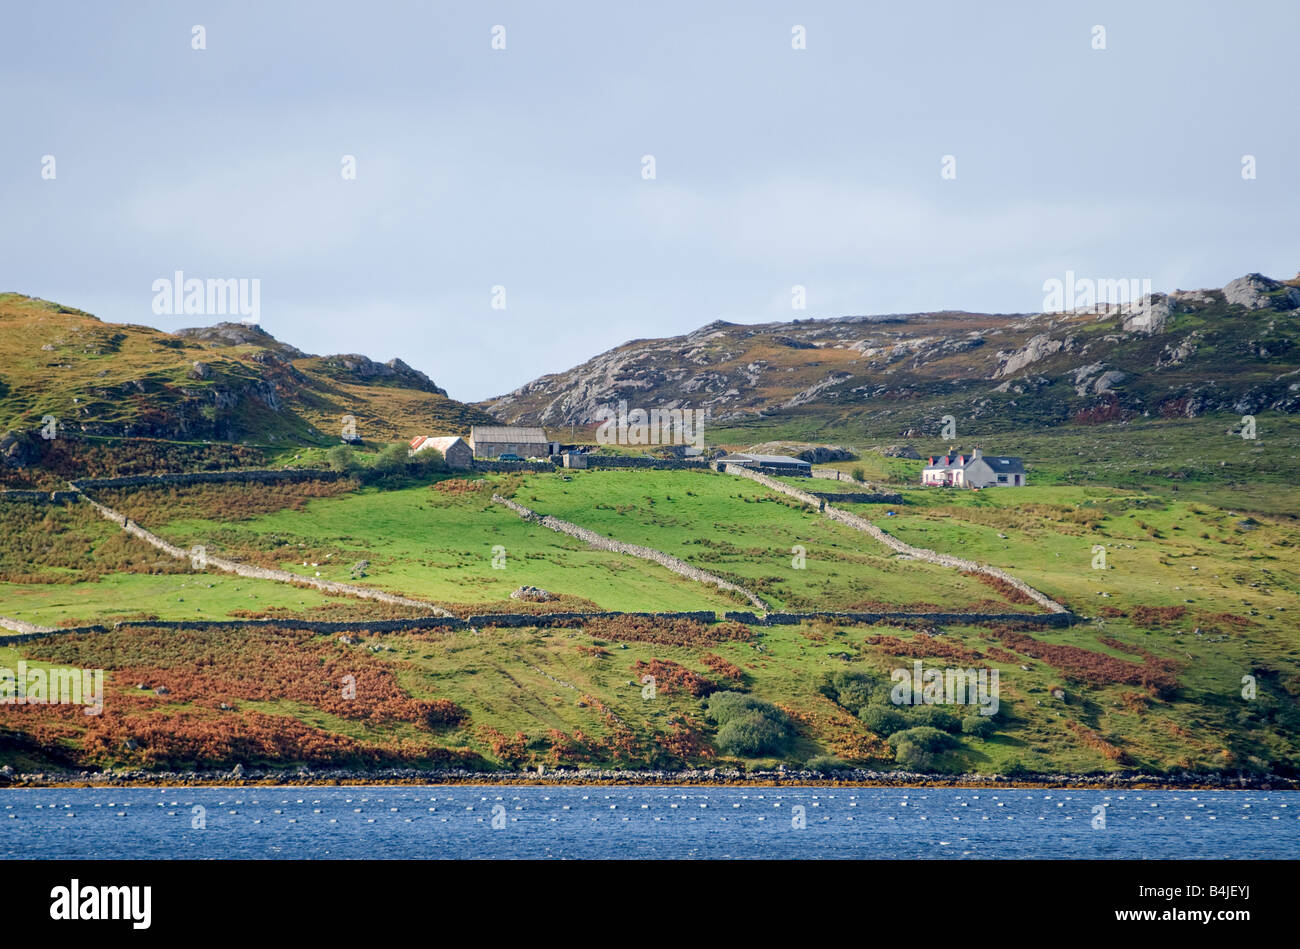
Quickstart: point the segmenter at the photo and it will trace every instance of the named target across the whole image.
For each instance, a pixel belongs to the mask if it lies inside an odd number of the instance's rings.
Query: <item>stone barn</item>
[[[536,456],[544,458],[558,452],[558,443],[549,441],[542,427],[508,426],[472,426],[469,442],[475,458],[496,459],[502,454],[511,453],[521,458]]]
[[[410,442],[410,454],[414,455],[425,449],[435,449],[443,455],[447,467],[455,469],[465,469],[471,467],[473,459],[473,451],[461,436],[418,436]]]

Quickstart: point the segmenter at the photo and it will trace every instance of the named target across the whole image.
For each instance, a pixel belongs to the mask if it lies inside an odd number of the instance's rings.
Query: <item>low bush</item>
[[[793,725],[788,715],[772,704],[747,694],[728,691],[715,693],[704,702],[705,716],[720,727],[714,744],[721,753],[749,757],[782,753],[794,736]]]
[[[895,752],[895,761],[902,767],[915,770],[932,770],[940,753],[956,745],[955,739],[946,732],[929,726],[919,726],[894,733],[890,738],[890,743]]]
[[[862,709],[859,716],[865,725],[873,732],[883,737],[887,737],[908,727],[908,723],[903,713],[896,708],[884,705],[869,705]]]
[[[961,719],[961,732],[965,734],[980,738],[988,737],[995,731],[996,726],[992,716],[986,716],[978,714],[973,714]]]

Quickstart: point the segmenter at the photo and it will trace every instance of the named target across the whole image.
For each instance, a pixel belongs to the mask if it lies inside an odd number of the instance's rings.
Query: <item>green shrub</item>
[[[961,724],[962,733],[981,738],[991,735],[995,730],[996,726],[992,716],[986,716],[978,714],[973,714],[962,719]]]
[[[330,469],[345,475],[355,474],[361,466],[355,451],[344,445],[336,445],[326,453],[326,463]]]
[[[715,742],[715,747],[725,754],[752,757],[781,753],[788,741],[790,732],[777,721],[757,711],[753,711],[730,719],[720,727]]]
[[[880,736],[887,737],[908,727],[908,723],[903,713],[894,707],[882,705],[869,705],[862,709],[859,716],[868,729]]]
[[[768,754],[778,754],[785,750],[793,736],[793,726],[788,716],[772,704],[747,694],[733,691],[712,693],[703,703],[706,717],[719,726],[714,746],[725,754],[753,757]]]
[[[821,689],[822,693],[845,708],[859,714],[864,706],[872,699],[873,695],[880,696],[885,695],[871,675],[849,670],[838,670],[828,675]]]
[[[746,693],[730,690],[712,693],[703,703],[705,713],[709,720],[720,726],[736,718],[755,712],[782,722],[788,725],[788,719],[782,711],[770,703]]]
[[[895,752],[895,761],[902,767],[914,770],[930,770],[935,766],[937,758],[940,753],[956,744],[955,739],[946,732],[930,726],[919,726],[897,732],[890,737],[889,741]]]
[[[854,480],[861,482],[866,481],[866,474],[864,468],[859,466],[852,468],[851,475]]]
[[[905,716],[910,726],[927,726],[951,733],[955,733],[961,730],[961,721],[957,715],[943,707],[932,705],[919,705],[915,706],[903,706]]]
[[[372,456],[368,467],[361,467],[352,456],[356,472],[365,483],[394,487],[410,479],[423,480],[428,478],[431,474],[445,470],[445,461],[441,453],[433,449],[427,449],[412,456],[404,443],[392,443],[385,446],[377,456]],[[332,448],[331,456],[338,450]]]

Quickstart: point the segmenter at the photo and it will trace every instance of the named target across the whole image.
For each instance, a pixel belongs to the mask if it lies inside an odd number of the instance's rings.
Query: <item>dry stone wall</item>
[[[202,553],[198,556],[201,567],[209,567],[250,578],[269,580],[316,588],[324,592],[352,596],[391,604],[418,608],[436,615],[449,617],[454,615],[444,609],[429,603],[370,588],[324,580],[314,577],[306,577],[283,570],[260,567]],[[175,545],[152,533],[123,515],[81,492],[81,496],[106,518],[120,525],[125,532],[142,540],[176,559],[192,559],[191,552]]]
[[[588,468],[626,468],[668,470],[709,470],[709,463],[704,458],[691,459],[664,459],[641,456],[589,454],[585,456]]]
[[[562,626],[576,622],[631,617],[670,620],[684,619],[711,624],[719,620],[714,611],[641,612],[601,611],[580,612],[570,611],[541,614],[500,613],[473,615],[461,619],[450,615],[392,620],[320,621],[289,618],[275,619],[201,620],[170,621],[154,620],[118,621],[110,627],[101,624],[60,628],[41,627],[0,616],[0,627],[16,630],[17,635],[0,637],[0,644],[7,645],[41,639],[56,635],[102,633],[118,629],[164,629],[178,631],[213,629],[253,629],[264,628],[297,629],[324,634],[355,632],[383,633],[408,631],[470,629],[481,627],[502,627],[509,628]]]
[[[0,628],[6,629],[16,633],[36,635],[46,634],[57,631],[55,628],[41,626],[5,616],[0,616]],[[15,637],[8,637],[3,641],[8,642],[13,641]]]
[[[75,491],[6,490],[0,492],[0,502],[8,502],[38,504],[63,504],[75,502],[80,499]]]
[[[1009,622],[1021,623],[1047,627],[1059,627],[1071,625],[1080,618],[1071,613],[985,613],[929,612],[924,613],[819,611],[811,612],[773,612],[760,617],[751,612],[729,611],[724,614],[724,619],[751,625],[769,626],[776,625],[796,625],[804,621],[815,620],[871,625],[886,622],[917,622],[962,625]]]
[[[235,469],[229,470],[182,473],[170,473],[75,480],[68,483],[78,491],[101,489],[137,487],[160,485],[191,485],[205,483],[233,482],[242,483],[267,483],[284,481],[335,480],[340,477],[340,473],[327,469]]]
[[[650,548],[618,541],[572,523],[547,515],[541,515],[514,501],[495,494],[492,501],[502,504],[526,520],[533,521],[552,530],[572,536],[583,541],[593,548],[629,555],[655,562],[675,573],[695,581],[712,584],[722,589],[739,593],[764,613],[769,609],[768,604],[752,592],[738,585],[693,566],[686,562],[663,552]]]
[[[1001,569],[969,560],[910,545],[896,538],[859,516],[834,508],[818,497],[751,470],[728,464],[725,468],[727,473],[749,478],[773,490],[797,499],[817,509],[829,518],[866,533],[894,551],[917,559],[968,572],[976,572],[1003,580],[1052,613],[1068,613],[1066,607]]]

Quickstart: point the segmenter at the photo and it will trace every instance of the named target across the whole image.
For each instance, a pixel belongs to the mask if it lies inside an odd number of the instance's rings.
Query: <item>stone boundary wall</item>
[[[284,570],[265,568],[204,554],[201,561],[204,566],[250,578],[270,580],[315,588],[327,593],[334,593],[427,610],[434,615],[450,617],[451,613],[436,605],[370,588],[298,575]],[[106,518],[118,524],[125,532],[142,540],[176,559],[191,559],[191,552],[172,544],[152,533],[123,515],[80,492],[81,496]]]
[[[58,631],[57,628],[41,626],[5,616],[0,616],[0,627],[17,633],[35,636]],[[3,641],[15,641],[14,636]]]
[[[665,459],[630,456],[589,454],[585,456],[587,469],[629,468],[667,470],[706,470],[710,465],[705,459]],[[562,456],[553,456],[552,460],[544,462],[506,462],[483,460],[475,460],[471,468],[476,471],[505,473],[522,471],[543,472],[579,470],[563,468]]]
[[[506,462],[475,459],[472,463],[471,470],[484,472],[505,473],[525,471],[536,472],[549,472],[557,470],[557,466],[553,461],[533,462],[526,461],[518,462]]]
[[[657,563],[673,572],[692,580],[715,585],[721,589],[738,592],[764,613],[768,611],[768,604],[752,592],[738,585],[700,569],[678,558],[651,548],[621,542],[577,525],[548,515],[543,516],[512,500],[494,494],[492,500],[505,506],[526,520],[536,522],[549,529],[572,536],[583,541],[593,548],[629,555]]]
[[[829,503],[868,503],[903,504],[904,500],[900,494],[861,492],[845,492],[841,493],[825,492],[813,492],[814,496]]]
[[[41,627],[0,616],[0,626],[15,630],[18,635],[0,637],[0,645],[26,642],[56,635],[102,633],[119,629],[161,629],[178,631],[262,628],[298,629],[319,633],[373,632],[378,633],[427,630],[469,629],[479,627],[549,627],[565,623],[630,617],[669,620],[685,619],[711,624],[719,621],[714,611],[645,612],[594,611],[590,612],[561,612],[540,614],[502,613],[474,615],[462,619],[452,616],[433,616],[420,618],[388,620],[321,621],[288,618],[278,619],[193,620],[176,621],[148,620],[119,621],[110,626],[100,625],[55,628]]]
[[[669,470],[709,470],[709,464],[706,459],[665,459],[633,456],[589,454],[585,456],[588,468],[627,468]]]
[[[463,618],[438,616],[389,620],[319,621],[289,618],[277,619],[193,620],[174,621],[150,620],[119,621],[110,626],[96,625],[56,628],[42,627],[0,616],[0,627],[16,630],[16,635],[0,637],[0,645],[22,643],[58,635],[101,633],[119,629],[161,629],[179,631],[210,629],[244,629],[273,628],[305,630],[322,634],[357,632],[381,633],[429,630],[460,630],[481,627],[521,628],[526,627],[544,628],[567,623],[632,617],[660,620],[691,620],[705,624],[719,623],[718,613],[711,611],[644,612],[593,611],[535,614],[503,613],[474,615]],[[758,626],[796,625],[809,620],[846,621],[866,625],[888,622],[909,621],[962,625],[992,622],[1019,622],[1046,627],[1064,627],[1081,620],[1071,613],[1007,613],[987,614],[965,613],[864,613],[823,611],[803,613],[774,612],[761,615],[745,611],[726,611],[722,620]]]
[[[279,481],[336,480],[341,477],[340,473],[327,469],[231,469],[231,470],[143,475],[73,480],[68,483],[77,491],[161,485],[191,485],[205,483],[236,482],[247,483],[267,483]]]
[[[1034,613],[913,613],[883,612],[875,613],[824,611],[789,613],[773,612],[760,617],[751,612],[729,611],[724,614],[725,620],[760,626],[795,625],[806,620],[847,621],[857,624],[870,625],[886,622],[911,621],[941,624],[967,625],[1003,622],[1021,622],[1044,627],[1066,627],[1082,620],[1079,616],[1068,612]]]
[[[861,484],[865,482],[858,482],[849,475],[837,469],[829,468],[821,468],[813,467],[810,473],[813,478],[829,480],[846,481],[857,484]]]
[[[79,500],[79,495],[74,491],[56,490],[52,491],[30,490],[6,490],[0,492],[0,502],[6,502],[40,504],[61,504],[74,503]]]
[[[1003,580],[1052,613],[1068,613],[1066,607],[999,568],[909,545],[858,516],[832,507],[818,497],[758,473],[733,465],[725,465],[726,473],[739,475],[754,480],[770,489],[797,499],[815,508],[831,519],[869,534],[883,544],[896,552],[935,564],[968,572],[976,572]]]

